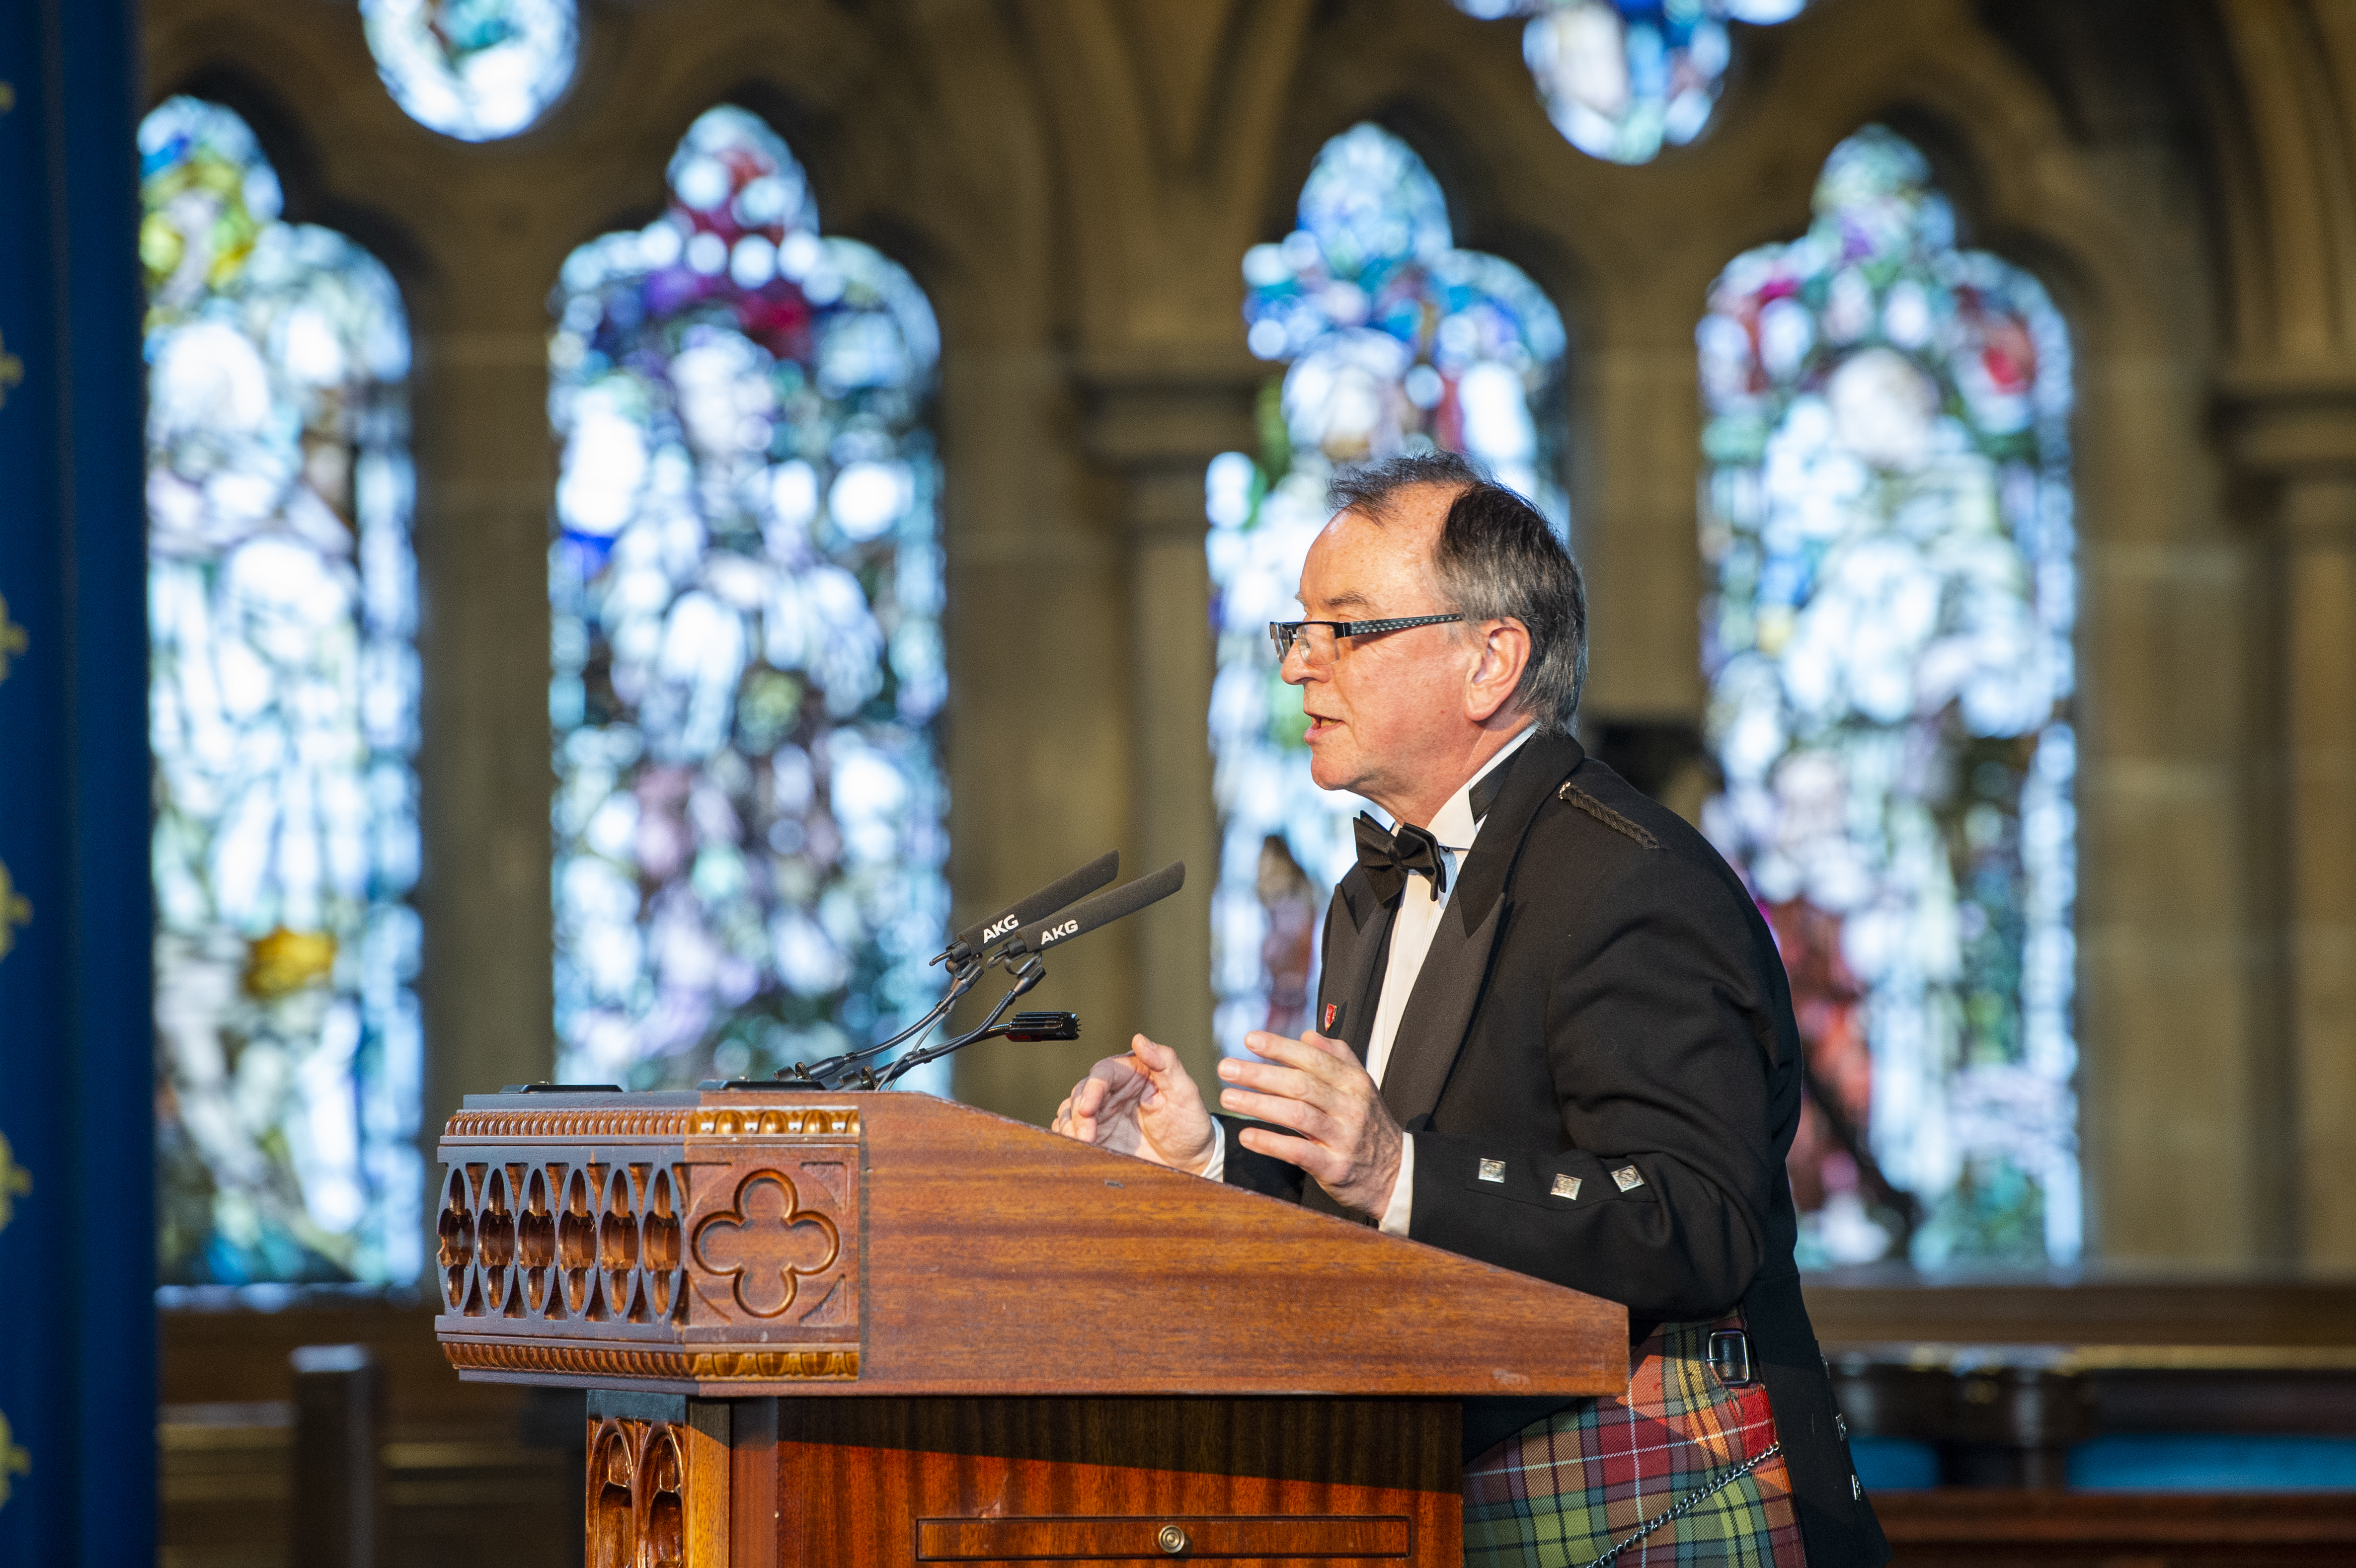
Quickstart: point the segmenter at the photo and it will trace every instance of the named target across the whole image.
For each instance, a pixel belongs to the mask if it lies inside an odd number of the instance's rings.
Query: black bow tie
[[[1403,822],[1395,832],[1385,831],[1370,815],[1361,812],[1355,823],[1359,865],[1366,875],[1379,901],[1387,906],[1399,896],[1410,873],[1422,873],[1432,878],[1432,897],[1436,899],[1446,893],[1447,869],[1437,839],[1427,829]]]

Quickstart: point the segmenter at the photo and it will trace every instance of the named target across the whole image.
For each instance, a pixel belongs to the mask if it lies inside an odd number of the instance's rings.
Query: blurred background
[[[1910,1561],[2238,1561],[2263,1510],[2272,1563],[2356,1557],[2356,6],[2306,0],[18,0],[0,31],[0,1268],[33,1330],[0,1350],[0,1556],[167,1563],[305,1563],[297,1462],[337,1441],[363,1455],[391,1562],[578,1560],[580,1398],[456,1384],[431,1342],[436,1133],[462,1095],[536,1079],[688,1088],[878,1040],[932,1005],[944,933],[1113,846],[1132,875],[1183,857],[1183,893],[1059,957],[1037,1003],[1082,1014],[1082,1042],[984,1045],[911,1082],[1029,1122],[1139,1027],[1207,1067],[1251,1029],[1305,1026],[1319,922],[1360,802],[1320,794],[1269,647],[1337,468],[1433,446],[1472,453],[1556,519],[1590,575],[1589,748],[1703,829],[1747,879],[1783,948],[1808,1053],[1807,1109],[1791,1160],[1812,1302],[1872,1485]],[[1990,1541],[1986,1486],[2044,1487],[2019,1541]]]

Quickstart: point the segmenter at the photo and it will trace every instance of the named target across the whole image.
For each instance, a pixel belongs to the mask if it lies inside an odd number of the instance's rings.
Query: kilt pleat
[[[1804,1568],[1804,1559],[1786,1466],[1779,1451],[1766,1390],[1760,1383],[1730,1388],[1720,1381],[1708,1357],[1711,1331],[1744,1326],[1738,1313],[1718,1321],[1663,1325],[1636,1349],[1626,1392],[1570,1406],[1508,1438],[1469,1464],[1464,1476],[1464,1540],[1467,1568],[1589,1568],[1642,1529],[1748,1463],[1754,1466],[1621,1551],[1612,1568],[1689,1568],[1689,1564],[1751,1568]]]

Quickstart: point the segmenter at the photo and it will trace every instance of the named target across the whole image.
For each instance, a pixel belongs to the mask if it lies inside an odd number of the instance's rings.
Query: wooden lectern
[[[437,1337],[462,1378],[588,1389],[587,1560],[596,1568],[819,1568],[1205,1559],[1220,1563],[1451,1565],[1461,1563],[1460,1411],[1468,1396],[1617,1393],[1628,1374],[1622,1307],[1296,1207],[1084,1146],[1026,1125],[921,1094],[729,1091],[666,1093],[535,1092],[469,1097],[443,1135]]]

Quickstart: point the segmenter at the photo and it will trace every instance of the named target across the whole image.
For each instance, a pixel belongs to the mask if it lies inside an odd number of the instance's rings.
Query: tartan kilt
[[[1464,1554],[1468,1568],[1587,1568],[1602,1561],[1640,1528],[1772,1448],[1777,1438],[1764,1385],[1725,1386],[1708,1358],[1710,1332],[1744,1326],[1740,1313],[1715,1321],[1663,1325],[1636,1349],[1624,1395],[1580,1402],[1505,1440],[1468,1464],[1464,1475]],[[1608,1560],[1614,1568],[1682,1568],[1701,1564],[1767,1568],[1804,1568],[1804,1557],[1785,1461],[1779,1452]]]

